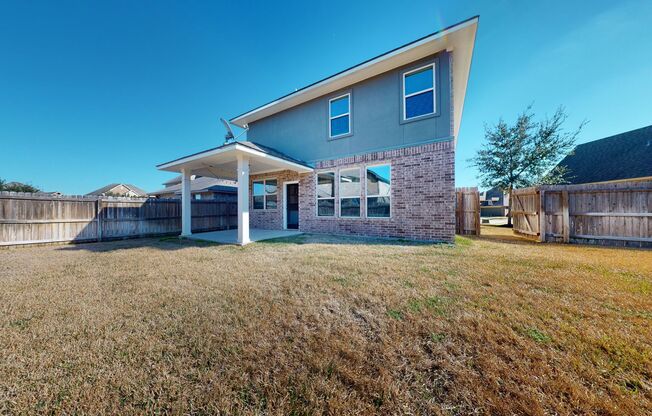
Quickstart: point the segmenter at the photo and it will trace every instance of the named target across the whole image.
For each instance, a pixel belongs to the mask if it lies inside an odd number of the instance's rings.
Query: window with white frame
[[[278,192],[277,181],[276,179],[268,179],[262,180],[253,181],[253,209],[277,209],[277,196]]]
[[[369,166],[366,170],[366,195],[367,217],[372,218],[389,218],[391,213],[390,209],[391,205],[390,201],[391,197],[391,169],[390,165],[380,165],[376,166]]]
[[[435,113],[435,64],[430,64],[405,73],[403,75],[403,118],[406,120]]]
[[[329,100],[329,137],[332,138],[349,134],[351,131],[351,121],[350,100],[351,96],[349,92],[347,94],[333,98]]]
[[[335,172],[323,172],[317,174],[317,215],[322,216],[331,217],[335,215]]]
[[[339,187],[340,209],[340,217],[360,217],[360,202],[361,198],[360,175],[360,168],[353,168],[351,169],[342,169],[339,173]]]

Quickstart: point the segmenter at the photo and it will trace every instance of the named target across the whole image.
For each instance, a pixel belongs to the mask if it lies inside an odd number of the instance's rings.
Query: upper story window
[[[402,74],[403,76],[403,118],[406,120],[435,113],[435,67],[433,63]]]
[[[277,179],[266,179],[268,180],[253,181],[253,209],[277,209]]]
[[[333,98],[329,100],[329,137],[333,138],[349,134],[351,131],[351,113],[350,104],[351,94],[347,92],[347,94]]]

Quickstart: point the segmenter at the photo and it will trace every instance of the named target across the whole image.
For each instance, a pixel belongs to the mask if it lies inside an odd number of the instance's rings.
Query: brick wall
[[[250,176],[250,228],[269,229],[284,229],[284,219],[283,215],[284,205],[284,188],[283,183],[290,181],[299,181],[299,174],[292,171],[282,171],[260,175],[254,175]],[[253,209],[253,181],[265,179],[277,179],[278,183],[277,192],[277,208],[273,209],[257,210]]]
[[[454,150],[453,141],[446,141],[399,149],[372,153],[333,160],[317,162],[316,171],[336,171],[336,180],[338,169],[357,167],[363,168],[361,182],[361,218],[339,218],[339,188],[336,183],[336,208],[334,217],[317,217],[316,213],[315,174],[299,175],[295,172],[287,171],[266,175],[252,176],[251,180],[270,178],[278,178],[278,209],[265,211],[250,209],[250,223],[252,228],[283,229],[283,182],[299,180],[300,215],[299,226],[301,231],[307,232],[402,238],[430,241],[453,241],[455,229]],[[364,167],[371,165],[385,164],[391,164],[391,218],[365,218],[366,211]]]

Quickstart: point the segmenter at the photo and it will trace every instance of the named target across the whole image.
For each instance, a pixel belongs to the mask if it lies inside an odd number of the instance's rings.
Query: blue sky
[[[481,18],[457,152],[456,181],[459,186],[476,185],[476,178],[467,161],[481,145],[484,123],[495,123],[501,116],[510,121],[531,102],[539,115],[549,114],[563,104],[570,115],[568,127],[573,128],[584,119],[590,120],[580,138],[580,143],[652,124],[652,24],[652,1],[409,1],[375,1],[367,3],[331,0],[324,2],[216,2],[114,1],[0,2],[0,178],[31,183],[44,189],[79,195],[111,182],[129,182],[148,190],[157,189],[171,174],[156,171],[155,164],[221,144],[224,132],[217,117],[228,118],[395,47],[479,13]]]

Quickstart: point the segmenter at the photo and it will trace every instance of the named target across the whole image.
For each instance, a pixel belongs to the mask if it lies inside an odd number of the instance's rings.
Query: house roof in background
[[[652,177],[652,125],[594,141],[578,145],[572,153],[567,156],[560,162],[558,166],[566,166],[569,170],[567,180],[573,184],[602,182],[635,178]]]
[[[121,185],[127,188],[139,196],[147,196],[147,192],[146,192],[140,188],[135,186],[131,184],[117,183],[112,183],[93,191],[86,194],[87,195],[101,195],[109,192],[113,189]]]
[[[235,181],[199,176],[192,180],[191,181],[191,192],[237,192],[237,184]],[[156,196],[173,193],[176,194],[181,194],[181,176],[179,175],[166,183],[175,183],[162,189],[148,193],[152,196]],[[178,178],[179,182],[172,182]]]
[[[455,50],[455,62],[453,66],[453,74],[454,136],[457,137],[460,124],[473,51],[479,16],[475,16],[456,24],[450,26],[351,67],[235,117],[230,120],[233,124],[243,127],[247,124],[357,83],[369,78],[408,64],[417,60],[434,54],[443,50]]]

